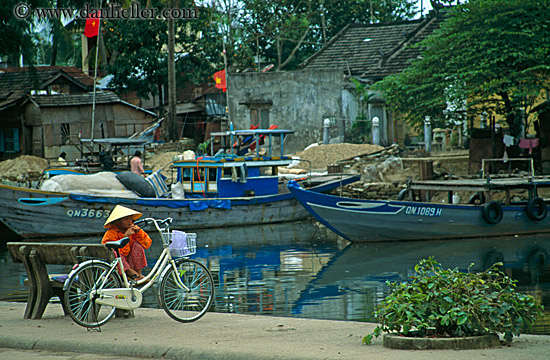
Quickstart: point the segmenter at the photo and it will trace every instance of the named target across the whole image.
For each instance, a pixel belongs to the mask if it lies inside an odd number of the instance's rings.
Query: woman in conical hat
[[[146,258],[144,250],[151,246],[152,241],[147,233],[133,222],[143,215],[136,211],[120,205],[117,205],[113,210],[103,226],[108,229],[104,235],[102,240],[102,244],[112,241],[116,241],[126,237],[130,237],[130,242],[124,247],[119,250],[125,272],[132,280],[138,280],[143,279],[142,270],[147,264]]]

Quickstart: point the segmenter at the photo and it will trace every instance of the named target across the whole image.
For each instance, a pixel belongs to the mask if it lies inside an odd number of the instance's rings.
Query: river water
[[[414,266],[420,259],[432,256],[446,268],[458,268],[466,272],[472,263],[471,270],[479,271],[498,261],[503,261],[505,273],[518,281],[518,290],[535,296],[550,310],[550,267],[548,261],[550,238],[539,236],[459,240],[351,244],[312,222],[307,221],[274,225],[204,230],[198,231],[196,259],[208,265],[215,279],[216,298],[213,311],[224,312],[341,320],[374,321],[373,310],[390,291],[386,281],[406,281],[414,271]],[[23,283],[26,273],[23,264],[14,264],[4,244],[0,248],[0,300],[26,301],[27,290]],[[160,238],[153,232],[149,231],[154,245],[146,252],[150,267],[162,250]],[[155,285],[145,294],[144,307],[158,307]],[[86,243],[100,242],[98,238],[59,239],[63,242]],[[71,267],[48,265],[48,273],[67,273]],[[547,327],[542,332],[550,333]]]

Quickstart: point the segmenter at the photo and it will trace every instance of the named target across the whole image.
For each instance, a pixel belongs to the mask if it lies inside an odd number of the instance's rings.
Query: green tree
[[[14,7],[22,1],[15,0],[5,0],[0,3],[0,40],[0,56],[8,56],[8,63],[12,66],[18,65],[20,56],[22,55],[26,64],[34,65],[34,35],[32,31],[33,17],[23,19],[19,19],[14,16]],[[38,7],[42,0],[31,0],[25,2],[32,8]]]
[[[513,136],[517,135],[520,129],[522,108],[529,114],[542,91],[549,89],[550,51],[550,0],[473,0],[449,10],[447,18],[439,30],[418,45],[424,48],[422,56],[401,73],[393,75],[374,85],[374,89],[383,91],[387,102],[394,111],[407,115],[407,120],[414,125],[420,125],[425,116],[430,116],[437,127],[446,120],[477,116],[484,111],[505,118]],[[459,105],[465,103],[467,112]]]
[[[108,21],[103,31],[109,56],[109,71],[115,76],[110,86],[117,91],[128,90],[135,90],[140,97],[147,98],[150,94],[155,95],[161,93],[159,89],[167,84],[167,60],[168,22],[161,20],[114,20]],[[214,32],[211,19],[212,11],[208,8],[197,8],[198,19],[176,19],[176,32],[175,36],[176,48],[176,64],[177,82],[190,81],[196,83],[204,81],[211,77],[216,69],[212,64],[221,61],[221,50],[217,53],[211,44],[215,43],[211,36]],[[189,2],[180,1],[180,8],[194,9]],[[162,3],[158,1],[151,5],[159,8],[165,7]]]
[[[415,1],[407,0],[365,0],[361,1],[349,0],[274,0],[267,2],[260,0],[242,0],[244,6],[237,21],[242,33],[241,42],[247,45],[247,49],[258,58],[263,58],[265,63],[273,63],[278,70],[289,70],[296,69],[298,65],[321,48],[325,44],[347,24],[352,23],[385,22],[412,18],[416,14]]]

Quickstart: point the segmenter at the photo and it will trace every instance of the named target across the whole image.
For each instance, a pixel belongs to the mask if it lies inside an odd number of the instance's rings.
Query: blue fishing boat
[[[0,220],[16,233],[25,238],[56,236],[75,236],[99,234],[104,231],[103,224],[116,204],[122,204],[145,214],[159,218],[173,217],[172,227],[180,230],[288,222],[309,218],[309,214],[297,201],[278,176],[278,167],[289,165],[293,159],[283,154],[284,137],[294,131],[272,129],[268,130],[253,130],[212,133],[213,137],[229,138],[229,148],[220,147],[213,155],[176,159],[171,167],[176,174],[177,185],[183,189],[184,197],[173,196],[162,181],[162,175],[156,171],[148,180],[136,177],[144,183],[133,184],[122,183],[138,194],[137,188],[148,186],[153,187],[153,195],[144,196],[100,193],[89,191],[47,191],[0,184]],[[330,175],[313,178],[306,176],[300,183],[314,192],[328,192],[340,186],[359,180],[359,176]],[[257,140],[248,143],[261,144],[262,135],[267,143],[267,149],[262,156],[258,145],[253,153],[241,156],[234,153],[242,136],[251,136]],[[274,155],[274,139],[279,139],[280,154]]]
[[[550,177],[530,177],[526,178],[479,179],[465,180],[428,181],[411,182],[403,193],[403,200],[374,200],[356,199],[317,193],[304,188],[294,181],[289,182],[288,187],[302,205],[314,218],[345,239],[354,242],[413,240],[452,239],[540,233],[550,233],[550,220],[547,216],[547,202],[537,195],[537,189],[550,186]],[[470,191],[488,195],[482,197],[489,199],[492,192],[501,191],[506,194],[506,200],[502,202],[493,200],[478,204],[453,204],[451,198],[456,191]],[[450,201],[446,203],[413,202],[413,193],[420,191],[448,191]],[[515,189],[527,190],[530,196],[528,201],[510,202],[510,191]]]

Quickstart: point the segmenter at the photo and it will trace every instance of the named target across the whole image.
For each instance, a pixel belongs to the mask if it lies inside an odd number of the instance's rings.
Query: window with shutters
[[[0,129],[0,152],[11,153],[15,153],[20,151],[19,138],[19,128],[9,128],[7,129]]]

